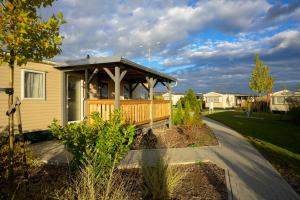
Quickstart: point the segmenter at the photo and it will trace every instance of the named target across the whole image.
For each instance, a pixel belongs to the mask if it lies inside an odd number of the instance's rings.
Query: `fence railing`
[[[150,117],[150,113],[151,101],[149,100],[120,100],[121,108],[121,114],[123,119],[128,122],[138,125],[146,124],[151,121]],[[114,110],[114,99],[100,99],[98,100],[88,100],[88,112],[89,116],[94,112],[99,112],[103,120],[108,120],[111,114]],[[170,101],[166,100],[153,100],[152,108],[153,116],[153,121],[157,121],[169,118],[170,116]]]

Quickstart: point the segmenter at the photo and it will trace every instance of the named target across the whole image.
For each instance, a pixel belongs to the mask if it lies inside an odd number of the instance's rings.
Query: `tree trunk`
[[[8,167],[8,177],[9,185],[10,189],[13,189],[14,174],[13,169],[13,163],[14,145],[14,114],[13,112],[9,114],[9,145],[8,162],[9,160]],[[11,51],[10,54],[11,57],[9,62],[10,78],[9,83],[9,87],[12,88],[14,87],[14,66],[15,60],[14,51]],[[8,110],[12,105],[13,107],[13,94],[9,94],[8,103]]]

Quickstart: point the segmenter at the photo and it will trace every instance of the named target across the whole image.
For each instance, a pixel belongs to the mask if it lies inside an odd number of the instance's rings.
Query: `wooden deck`
[[[158,121],[170,118],[171,113],[170,106],[170,101],[166,100],[152,100],[153,104],[151,105],[151,100],[121,100],[120,102],[121,112],[123,119],[128,122],[137,125],[141,125],[145,124],[150,123],[151,119],[150,111],[152,106],[153,118],[153,122]],[[88,100],[88,113],[89,115],[94,112],[99,112],[103,120],[108,120],[111,114],[114,110],[114,99],[100,99],[98,100]]]

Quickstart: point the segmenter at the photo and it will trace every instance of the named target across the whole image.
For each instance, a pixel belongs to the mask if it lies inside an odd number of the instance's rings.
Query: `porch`
[[[153,92],[155,87],[159,84],[168,91],[171,100],[171,91],[172,87],[171,83],[177,80],[172,77],[130,61],[121,57],[112,56],[108,57],[89,58],[64,62],[56,67],[63,71],[65,79],[65,117],[65,122],[84,120],[90,121],[90,117],[93,112],[99,112],[103,120],[108,120],[111,114],[114,110],[119,109],[124,120],[135,125],[145,125],[149,124],[151,128],[154,122],[167,121],[168,126],[172,126],[172,102],[163,100],[154,100]]]

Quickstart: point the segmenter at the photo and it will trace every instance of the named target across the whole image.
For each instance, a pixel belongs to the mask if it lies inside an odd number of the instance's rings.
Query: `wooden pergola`
[[[115,56],[109,57],[88,58],[77,60],[67,61],[63,63],[60,63],[55,67],[65,72],[76,71],[84,71],[85,92],[84,97],[85,101],[85,105],[84,114],[86,119],[88,118],[89,102],[94,102],[89,99],[89,85],[95,76],[101,79],[112,79],[114,83],[114,104],[113,109],[122,109],[121,101],[124,105],[126,100],[120,100],[120,85],[121,81],[126,81],[129,85],[129,94],[131,99],[132,93],[140,83],[149,93],[149,101],[146,103],[149,104],[149,123],[151,127],[153,124],[154,118],[153,114],[155,110],[154,109],[154,101],[153,92],[156,85],[160,83],[166,88],[169,94],[169,99],[171,101],[172,97],[172,87],[171,83],[176,81],[176,79],[170,76],[151,69],[143,66],[121,57]],[[168,123],[170,127],[172,124],[172,103],[170,102],[168,110],[170,112],[169,121]],[[137,101],[144,102],[141,100],[135,100]],[[136,116],[132,117],[136,119]]]

